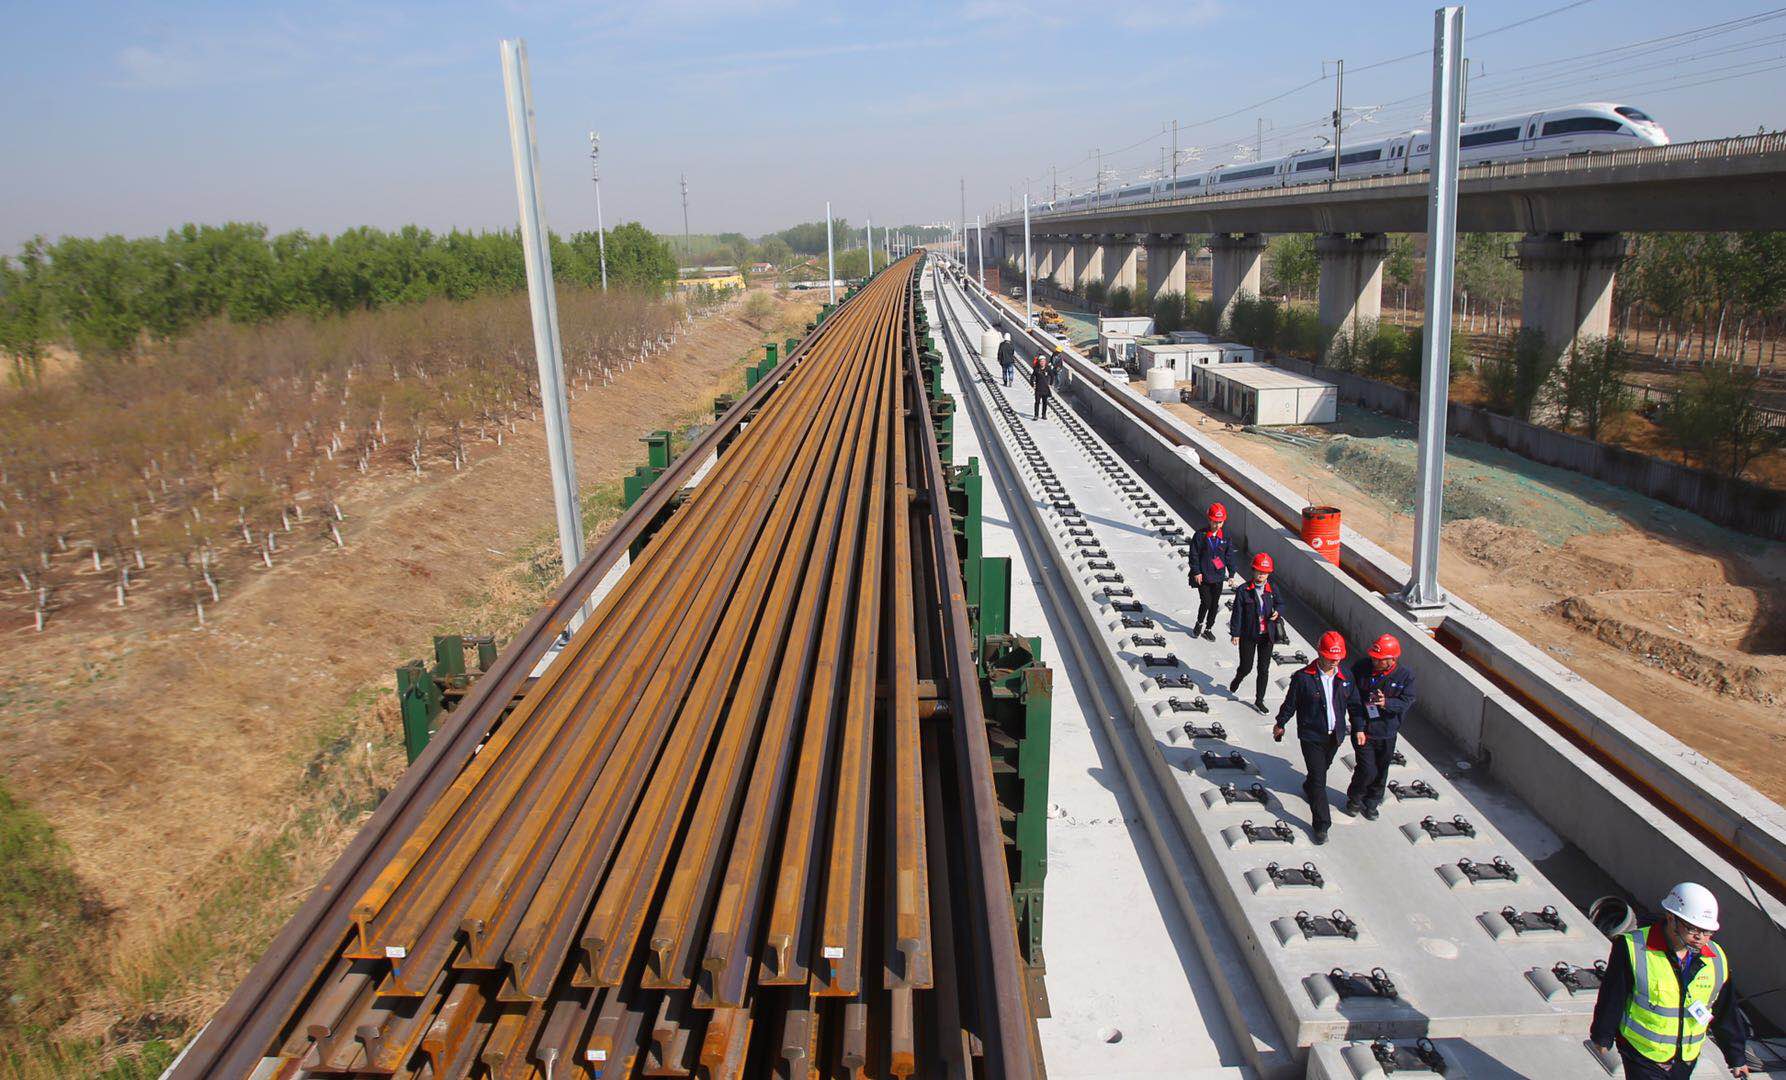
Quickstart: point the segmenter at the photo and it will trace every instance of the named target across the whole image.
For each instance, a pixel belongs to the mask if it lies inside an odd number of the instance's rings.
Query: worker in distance
[[[1735,1078],[1748,1077],[1751,1071],[1746,1059],[1746,1033],[1731,994],[1729,956],[1712,938],[1719,925],[1717,898],[1704,886],[1690,881],[1677,884],[1661,902],[1662,920],[1615,937],[1591,1021],[1590,1041],[1603,1052],[1616,1051],[1630,1080],[1684,1080],[1692,1075],[1708,1036],[1718,1043]]]

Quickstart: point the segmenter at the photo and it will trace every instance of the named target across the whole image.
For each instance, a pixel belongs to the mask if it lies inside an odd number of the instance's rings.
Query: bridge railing
[[[1460,168],[1459,184],[1489,180],[1576,174],[1638,166],[1701,161],[1726,160],[1786,153],[1786,131],[1671,144],[1663,146],[1507,162],[1491,162]],[[1181,207],[1204,207],[1301,195],[1332,194],[1402,187],[1424,187],[1428,181],[1422,172],[1184,197],[1162,198],[1120,204],[1032,213],[1032,222],[1068,220],[1106,214]],[[996,223],[1021,222],[1021,214],[998,219]]]

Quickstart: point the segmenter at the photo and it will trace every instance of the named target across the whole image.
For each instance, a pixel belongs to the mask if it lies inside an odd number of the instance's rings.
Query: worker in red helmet
[[[1271,557],[1263,552],[1253,555],[1251,579],[1234,590],[1229,627],[1231,642],[1239,648],[1238,670],[1229,685],[1230,692],[1236,694],[1248,673],[1257,670],[1254,706],[1262,715],[1270,712],[1265,703],[1275,624],[1281,621],[1282,597],[1269,580],[1274,567]]]
[[[1376,820],[1385,795],[1387,775],[1395,750],[1401,724],[1415,701],[1415,677],[1413,671],[1401,663],[1402,645],[1393,634],[1380,635],[1367,650],[1367,657],[1353,666],[1353,682],[1358,688],[1365,716],[1364,727],[1354,734],[1356,763],[1344,810],[1349,815],[1361,814],[1368,820]]]
[[[1345,639],[1338,631],[1325,631],[1318,643],[1316,661],[1292,675],[1286,696],[1278,711],[1272,737],[1281,742],[1289,719],[1294,716],[1306,774],[1303,791],[1310,805],[1313,842],[1319,845],[1326,843],[1331,826],[1331,808],[1327,792],[1327,772],[1341,744],[1355,732],[1363,730],[1364,715],[1357,687],[1341,666],[1347,651]]]
[[[1222,593],[1227,582],[1236,572],[1233,544],[1225,535],[1226,508],[1221,502],[1214,502],[1207,509],[1207,526],[1194,532],[1189,550],[1189,568],[1190,580],[1199,597],[1199,608],[1192,632],[1214,642],[1213,626],[1219,614]]]

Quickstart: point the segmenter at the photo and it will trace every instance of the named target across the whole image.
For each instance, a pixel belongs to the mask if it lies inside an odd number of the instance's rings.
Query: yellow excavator
[[[1046,332],[1066,333],[1066,324],[1057,311],[1051,307],[1044,305],[1037,311],[1037,321],[1039,328]]]

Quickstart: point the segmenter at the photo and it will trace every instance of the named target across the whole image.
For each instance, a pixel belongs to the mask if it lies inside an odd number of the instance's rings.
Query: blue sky
[[[820,5],[791,0],[675,0],[622,4],[514,0],[500,4],[0,3],[9,49],[0,79],[0,252],[35,234],[155,233],[185,221],[250,220],[327,232],[358,224],[512,228],[516,215],[496,42],[505,35],[528,40],[540,129],[546,216],[562,232],[594,223],[585,132],[601,130],[607,222],[637,219],[662,232],[681,230],[677,175],[687,171],[693,229],[758,233],[821,215],[825,199],[852,221],[930,221],[959,214],[958,179],[966,176],[969,217],[1032,183],[1091,184],[1099,147],[1110,171],[1128,176],[1161,160],[1163,125],[1176,118],[1203,167],[1234,158],[1267,120],[1266,154],[1311,145],[1332,105],[1333,81],[1321,80],[1323,59],[1344,57],[1350,139],[1417,125],[1428,88],[1433,3],[1381,0],[1365,3],[1223,0],[970,0],[955,4]],[[1786,14],[1723,30],[1713,25],[1768,12],[1768,5],[1614,0],[1509,0],[1467,5],[1473,117],[1604,97],[1641,105],[1681,140],[1786,127]],[[1703,32],[1613,53],[1615,48],[1710,26]]]

